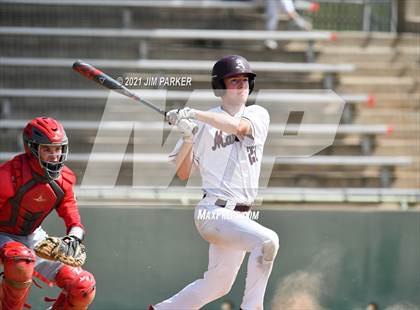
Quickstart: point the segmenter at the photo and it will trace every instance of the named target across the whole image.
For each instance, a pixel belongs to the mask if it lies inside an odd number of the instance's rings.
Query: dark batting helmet
[[[30,160],[35,164],[35,167],[40,168],[44,172],[44,176],[50,179],[57,179],[60,175],[61,170],[63,169],[65,160],[67,159],[68,149],[68,140],[63,127],[58,121],[48,117],[37,117],[29,122],[23,130],[23,139],[25,151]],[[56,146],[61,146],[61,151],[59,160],[57,161],[42,160],[39,153],[39,145]]]
[[[249,79],[249,95],[253,91],[256,74],[252,70],[248,62],[244,57],[237,55],[230,55],[222,58],[217,61],[213,67],[212,74],[212,87],[214,92],[217,97],[221,97],[224,95],[226,87],[223,79],[229,77],[241,74],[247,74]]]

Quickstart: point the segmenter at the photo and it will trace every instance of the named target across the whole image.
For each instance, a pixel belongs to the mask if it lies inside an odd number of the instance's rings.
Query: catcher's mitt
[[[49,237],[37,243],[34,248],[35,253],[40,257],[48,260],[59,261],[65,264],[70,266],[77,267],[81,266],[85,263],[86,257],[86,252],[85,247],[78,238],[71,236],[66,236],[61,238],[55,237]]]

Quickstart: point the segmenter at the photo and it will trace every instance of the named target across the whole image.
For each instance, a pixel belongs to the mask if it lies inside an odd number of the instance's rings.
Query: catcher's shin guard
[[[52,307],[53,310],[86,310],[95,297],[96,289],[95,287],[96,283],[92,274],[78,267],[74,267],[63,265],[58,272],[55,279],[58,286],[64,290],[62,292]]]
[[[1,310],[18,310],[22,309],[28,296],[32,282],[32,278],[35,262],[35,256],[32,250],[28,248],[21,243],[12,241],[14,242],[7,242],[2,248],[0,252],[1,260],[4,266],[4,273],[1,285],[1,294],[0,292],[1,306]]]

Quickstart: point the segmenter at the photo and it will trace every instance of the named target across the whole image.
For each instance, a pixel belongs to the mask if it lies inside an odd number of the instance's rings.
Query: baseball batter
[[[268,112],[259,105],[245,106],[248,96],[252,92],[256,75],[245,58],[235,55],[230,55],[222,58],[215,63],[212,73],[212,86],[216,96],[221,97],[222,105],[207,111],[203,111],[187,108],[169,111],[167,116],[169,123],[174,124],[183,132],[183,138],[179,141],[170,156],[176,163],[178,176],[184,180],[188,179],[193,168],[198,168],[201,175],[204,196],[195,209],[195,225],[201,236],[210,243],[208,269],[202,279],[198,279],[170,298],[149,308],[158,310],[171,309],[197,309],[229,293],[246,253],[250,252],[248,264],[245,290],[240,309],[249,310],[263,309],[264,296],[267,284],[279,246],[279,240],[276,233],[245,216],[250,210],[257,193],[263,149],[267,134],[270,120]],[[193,136],[189,122],[198,122],[199,131]],[[204,213],[211,216],[198,216]]]
[[[67,156],[68,140],[62,125],[54,119],[46,117],[38,117],[29,122],[23,132],[23,137],[25,153],[18,155],[9,161],[0,165],[0,262],[3,266],[3,277],[0,287],[0,310],[19,310],[23,308],[31,287],[33,275],[50,284],[55,284],[63,290],[50,309],[73,310],[86,310],[95,297],[95,280],[92,274],[80,268],[73,267],[54,261],[45,260],[36,256],[32,250],[37,242],[46,238],[47,234],[40,225],[49,213],[55,209],[60,217],[64,220],[67,230],[67,235],[65,239],[71,249],[77,249],[83,239],[84,232],[73,191],[75,177],[72,171],[64,165]]]

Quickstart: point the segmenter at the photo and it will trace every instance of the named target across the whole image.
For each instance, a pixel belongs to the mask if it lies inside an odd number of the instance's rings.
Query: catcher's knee
[[[274,232],[273,232],[268,240],[264,241],[262,246],[263,260],[264,263],[269,263],[273,262],[277,254],[279,247],[279,240],[278,235]]]
[[[28,287],[31,285],[35,262],[35,255],[33,251],[21,243],[13,241],[11,242],[7,242],[2,248],[0,252],[0,256],[4,267],[4,277],[6,282],[13,287],[21,288]]]
[[[94,276],[89,272],[78,267],[72,267],[65,265],[58,271],[56,278],[56,282],[59,287],[62,288],[65,293],[68,303],[74,307],[84,307],[89,305],[93,300],[95,296],[96,290],[96,282]]]

